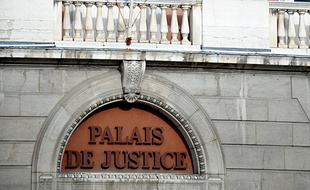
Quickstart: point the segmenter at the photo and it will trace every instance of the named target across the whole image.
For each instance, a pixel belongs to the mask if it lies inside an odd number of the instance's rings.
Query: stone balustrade
[[[201,45],[201,38],[202,34],[201,29],[201,3],[193,1],[179,1],[177,4],[176,1],[152,1],[144,0],[134,1],[132,8],[129,0],[93,0],[84,1],[80,0],[72,1],[67,1],[57,0],[55,3],[55,11],[58,21],[56,25],[55,38],[64,41],[110,42],[129,43],[173,44],[188,45]]]
[[[289,3],[271,2],[270,5],[270,46],[273,48],[282,48],[309,49],[309,37],[310,31],[309,33],[310,14],[309,16],[310,8],[310,3]]]

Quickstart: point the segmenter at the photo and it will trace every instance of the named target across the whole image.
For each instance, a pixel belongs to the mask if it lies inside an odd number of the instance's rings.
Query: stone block
[[[32,163],[32,156],[34,149],[34,143],[10,143],[6,143],[2,142],[1,144],[0,142],[0,165],[31,165]]]
[[[310,124],[295,123],[297,124],[293,124],[293,145],[296,146],[310,146]]]
[[[297,172],[299,173],[295,173],[294,178],[295,176],[294,180],[295,180],[294,186],[296,190],[298,190],[309,189],[310,185],[310,173],[308,172]]]
[[[153,73],[163,77],[164,77],[168,80],[169,80],[176,84],[185,90],[192,95],[199,96],[205,95],[208,96],[214,96],[218,94],[217,89],[217,76],[214,74],[206,72],[203,73],[199,72],[185,72],[181,73],[175,72],[155,72]]]
[[[266,100],[264,99],[240,99],[238,102],[239,106],[239,110],[241,110],[241,114],[242,116],[241,118],[242,120],[265,121],[267,120],[267,113],[268,105]],[[245,109],[243,101],[245,101],[246,105]]]
[[[3,84],[3,91],[6,92],[38,92],[39,90],[38,86],[39,84],[39,70],[30,70],[10,69],[7,69],[3,70],[3,80],[2,78]]]
[[[307,147],[288,147],[286,148],[285,149],[285,169],[290,170],[310,170],[310,149]]]
[[[290,77],[286,76],[278,75],[252,74],[246,74],[224,73],[219,75],[219,82],[220,94],[223,96],[249,97],[252,98],[291,98],[291,84]]]
[[[20,96],[21,101],[20,110],[20,115],[23,116],[48,116],[51,111],[60,100],[63,96],[62,94],[24,94]]]
[[[301,105],[305,111],[309,119],[310,117],[310,81],[309,77],[303,76],[293,76],[292,79],[292,96],[293,98],[297,98]]]
[[[67,85],[64,83],[63,75],[64,71],[60,70],[50,69],[40,70],[40,92],[53,92],[55,93],[64,92],[64,91],[63,87]]]
[[[243,146],[233,145],[223,145],[223,149],[224,159],[225,157],[226,168],[235,168],[242,169],[240,168],[246,169],[244,168],[251,169],[263,169],[264,154],[265,148],[263,147]]]
[[[237,120],[258,120],[267,121],[267,101],[262,99],[257,99],[235,98],[205,98],[197,97],[197,99],[201,105],[205,108],[211,119]]]
[[[6,167],[0,166],[0,189],[5,190],[30,190],[31,188],[31,167]]]
[[[226,190],[261,190],[261,174],[258,170],[257,172],[253,171],[249,171],[245,170],[245,171],[240,170],[242,171],[227,170],[227,176],[225,184]]]
[[[214,124],[216,128],[220,138],[221,143],[224,144],[256,144],[256,134],[255,123],[247,122],[227,121],[214,121]]]
[[[257,140],[257,144],[268,145],[287,145],[291,146],[293,143],[293,133],[292,124],[282,123],[256,123]]]
[[[289,76],[283,75],[277,75],[255,74],[251,74],[253,75],[248,74],[247,76],[246,74],[246,84],[245,84],[248,91],[247,95],[248,97],[257,98],[291,98],[291,81]]]
[[[46,69],[41,71],[40,72],[40,92],[64,93],[69,91],[84,81],[88,79],[87,72],[84,70],[73,70],[61,69],[63,70],[57,69]]]
[[[282,170],[286,167],[284,165],[285,157],[284,148],[280,147],[268,147],[264,148],[263,157],[263,165],[264,169],[268,169],[269,170],[274,169],[278,169]]]
[[[77,70],[62,70],[63,83],[66,85],[63,88],[65,92],[67,92],[84,81],[87,80],[87,76],[85,71]]]
[[[268,100],[268,121],[278,121],[297,122],[309,122],[307,116],[301,106],[299,102],[295,99],[272,99]]]
[[[10,140],[31,141],[35,141],[40,130],[46,118],[42,117],[0,117],[0,124],[1,122],[0,129],[1,133],[0,134],[0,140]]]
[[[244,83],[244,81],[245,75],[236,74],[232,73],[220,73],[222,74],[218,74],[219,82],[219,93],[221,96],[234,97],[246,97],[246,94],[244,94],[245,89],[246,91],[246,86]]]
[[[0,93],[0,115],[3,116],[19,116],[20,114],[20,96],[18,95],[10,94],[6,94]]]
[[[282,172],[266,172],[262,173],[262,189],[265,190],[293,190],[294,188],[294,173]]]
[[[235,99],[229,98],[205,98],[197,97],[198,102],[200,103],[207,112],[211,119],[217,119],[234,120],[238,120],[241,118],[238,118],[237,113],[237,103]]]
[[[249,146],[227,145],[223,145],[223,149],[226,165],[227,168],[244,169],[284,169],[284,148],[280,147],[265,147]]]

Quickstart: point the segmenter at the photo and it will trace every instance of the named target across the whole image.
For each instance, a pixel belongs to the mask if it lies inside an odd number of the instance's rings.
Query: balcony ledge
[[[294,50],[290,49],[252,49],[220,48],[209,48],[193,46],[150,44],[133,44],[129,47],[124,44],[110,43],[105,43],[104,47],[102,43],[83,43],[83,46],[76,44],[73,46],[67,43],[61,42],[42,43],[28,42],[15,42],[11,43],[7,42],[0,42],[0,63],[6,63],[6,60],[25,58],[30,59],[48,59],[53,60],[57,59],[78,60],[96,60],[100,61],[123,60],[145,60],[151,62],[158,62],[158,66],[163,65],[167,65],[167,62],[182,62],[183,66],[189,63],[196,63],[200,66],[204,64],[211,64],[250,65],[281,66],[287,66],[292,68],[301,67],[306,68],[306,70],[310,70],[310,54],[309,50],[302,50],[298,49]],[[62,63],[58,61],[57,65]],[[14,61],[10,61],[10,63],[14,63]],[[74,64],[79,64],[78,62]]]

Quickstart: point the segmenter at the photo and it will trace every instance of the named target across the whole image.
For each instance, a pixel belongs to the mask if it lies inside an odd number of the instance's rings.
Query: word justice
[[[187,152],[166,152],[162,153],[158,151],[113,151],[107,150],[103,152],[102,157],[103,161],[100,165],[102,169],[109,169],[114,161],[114,168],[121,169],[128,169],[161,170],[159,169],[170,170],[172,169],[177,170],[187,170],[187,164],[185,160],[187,155]],[[66,169],[74,169],[79,167],[82,169],[93,169],[95,164],[95,163],[92,159],[94,155],[94,151],[83,150],[79,152],[74,150],[66,150],[67,158]]]

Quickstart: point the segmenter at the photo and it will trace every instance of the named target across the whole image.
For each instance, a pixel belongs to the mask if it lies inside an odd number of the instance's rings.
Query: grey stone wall
[[[309,122],[310,112],[310,76],[301,72],[228,70],[171,69],[147,68],[146,73],[158,75],[178,85],[197,100],[207,112],[215,126],[221,143],[226,170],[225,185],[225,190],[296,190],[309,189],[310,185],[310,126]],[[91,67],[75,66],[65,67],[25,65],[13,66],[3,65],[0,69],[0,183],[0,189],[31,189],[31,171],[34,147],[41,128],[51,111],[61,99],[75,87],[88,79],[110,71],[115,71],[118,67]]]
[[[183,88],[196,98],[205,109],[211,118],[216,127],[222,146],[226,169],[225,189],[230,190],[301,190],[310,188],[310,151],[309,147],[310,143],[310,130],[309,118],[310,114],[309,110],[310,102],[310,79],[308,74],[295,72],[257,71],[216,70],[212,71],[185,71],[181,73],[178,71],[153,71],[157,74],[167,78]]]

